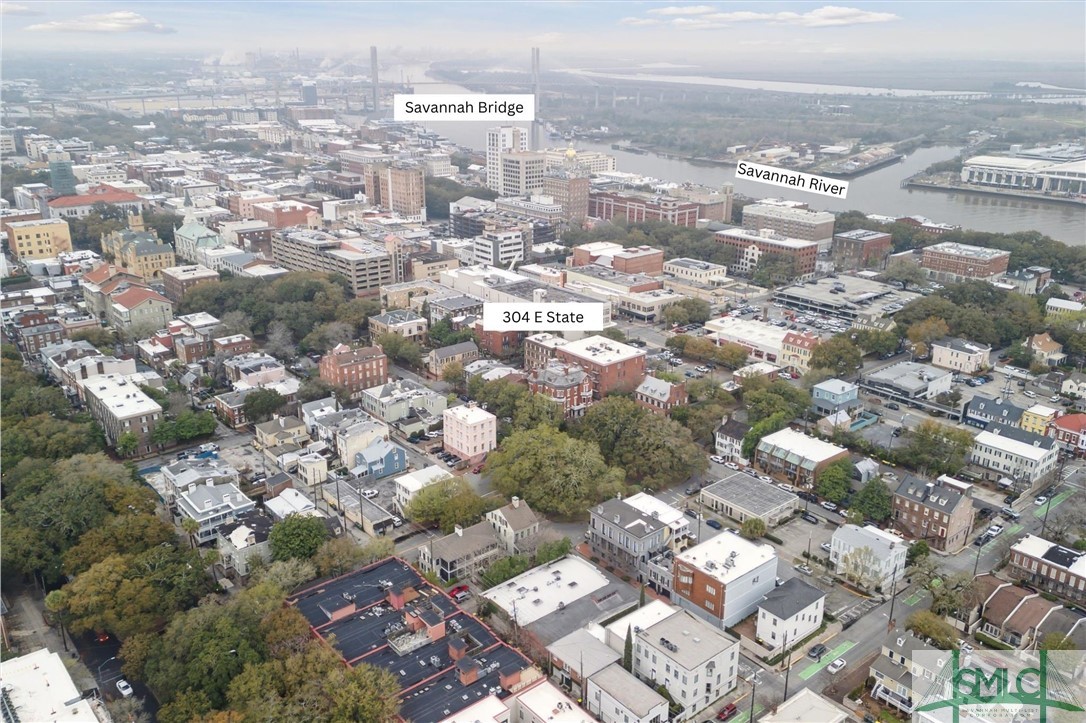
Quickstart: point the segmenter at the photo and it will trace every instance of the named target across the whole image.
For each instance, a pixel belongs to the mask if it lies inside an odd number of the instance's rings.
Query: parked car
[[[716,717],[717,721],[727,721],[738,714],[738,707],[733,703],[727,703],[718,713]]]
[[[828,650],[824,644],[816,644],[809,649],[807,656],[812,659],[816,660],[822,657]]]
[[[996,537],[1004,531],[1004,527],[998,524],[994,524],[987,529],[986,534],[992,537]]]
[[[132,696],[134,692],[131,686],[126,679],[122,678],[116,682],[117,691],[125,698]]]
[[[393,527],[399,527],[403,525],[403,520],[397,516],[393,516],[391,519]]]
[[[846,667],[847,663],[843,658],[839,658],[830,663],[827,669],[830,674],[835,674],[839,672]]]
[[[807,522],[813,524],[820,524],[820,519],[814,515],[807,512],[802,514],[802,519]]]
[[[986,533],[985,533],[975,538],[973,545],[978,547],[982,547],[989,542],[992,538]]]
[[[826,552],[828,553],[832,551],[832,547],[830,543],[823,542],[825,543],[821,543],[820,548]]]
[[[769,475],[761,474],[756,474],[757,478],[763,481],[767,482],[771,482],[774,480]]]
[[[453,588],[449,591],[449,595],[457,602],[461,601],[471,596],[470,588],[466,585],[460,585]]]
[[[1038,506],[1042,506],[1048,502],[1048,497],[1043,495],[1035,497],[1034,504]]]
[[[1021,517],[1020,513],[1009,507],[1003,507],[1000,511],[1001,515],[1011,520],[1017,520]]]
[[[966,654],[970,654],[974,652],[974,647],[970,644],[966,642],[962,642],[959,647],[960,651]]]
[[[796,565],[795,569],[801,573],[808,576],[813,575],[813,569],[809,566],[805,564]]]
[[[808,502],[818,502],[817,496],[812,493],[808,492],[801,491],[796,493],[799,498]]]
[[[684,511],[686,515],[692,518],[698,518],[698,512],[691,508],[686,508]]]
[[[736,470],[736,471],[740,470],[740,466],[733,462],[724,462],[724,466],[729,469]]]
[[[723,526],[720,522],[714,519],[706,519],[705,524],[710,527],[717,530],[722,530]]]
[[[820,506],[829,511],[833,511],[837,510],[837,504],[827,501],[823,501]]]
[[[373,489],[363,489],[362,492],[362,496],[367,499],[372,499],[378,496],[378,491]]]
[[[720,464],[725,464],[727,460],[723,457],[719,455],[713,455],[709,457],[713,463]]]
[[[792,492],[792,493],[796,492],[796,488],[792,485],[784,483],[778,483],[776,486],[780,489],[788,492]]]

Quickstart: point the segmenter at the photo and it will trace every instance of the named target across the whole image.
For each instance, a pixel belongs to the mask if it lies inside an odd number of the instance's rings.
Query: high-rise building
[[[69,153],[58,148],[54,150],[48,151],[44,154],[49,165],[50,185],[57,196],[71,196],[76,195],[76,188],[77,180],[73,170],[73,165]]]
[[[423,166],[397,162],[373,164],[366,166],[363,174],[367,196],[370,203],[390,210],[405,220],[426,221],[425,176]]]
[[[528,151],[514,151],[500,154],[501,176],[501,186],[499,192],[503,197],[520,196],[526,196],[542,191],[546,164],[546,159],[543,153]]]
[[[499,126],[488,129],[487,134],[486,153],[487,187],[500,193],[502,192],[502,176],[501,157],[503,153],[528,151],[528,130],[513,126]]]
[[[314,106],[318,104],[318,99],[316,83],[311,81],[302,82],[301,93],[302,91],[302,103],[307,106]]]
[[[35,220],[14,222],[5,224],[8,235],[8,246],[12,256],[20,260],[56,257],[59,253],[73,251],[69,225],[66,221],[59,219]]]
[[[543,193],[561,205],[563,219],[570,223],[580,223],[587,217],[590,182],[587,175],[566,169],[549,170],[543,178]]]
[[[474,263],[484,264],[494,266],[505,266],[515,261],[523,262],[530,258],[531,235],[527,235],[527,242],[521,228],[515,225],[501,226],[488,224],[481,235],[477,236],[474,240]]]

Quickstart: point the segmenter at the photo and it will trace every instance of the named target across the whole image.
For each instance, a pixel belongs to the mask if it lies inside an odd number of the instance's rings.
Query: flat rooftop
[[[745,472],[735,472],[729,476],[703,489],[703,494],[708,494],[733,504],[758,516],[768,515],[782,506],[795,502],[798,498],[793,494],[780,489],[774,485],[760,480]]]
[[[495,415],[473,404],[466,404],[446,409],[443,413],[446,418],[454,418],[465,424],[472,425],[483,423],[496,419]]]
[[[752,345],[773,348],[781,348],[784,338],[790,331],[786,328],[781,328],[759,321],[743,319],[736,317],[727,316],[706,321],[705,328],[725,341],[742,341]]]
[[[501,642],[486,625],[459,608],[446,594],[426,581],[418,572],[396,557],[331,580],[321,581],[290,596],[286,602],[297,607],[319,637],[327,641],[335,636],[333,646],[350,666],[366,662],[391,672],[400,683],[402,704],[401,715],[408,720],[440,721],[492,695],[504,698],[510,694],[501,687],[501,677],[525,669],[532,665],[522,654]],[[461,671],[475,666],[478,678],[466,684],[460,678]],[[402,595],[403,607],[396,611],[391,602],[396,594]],[[464,655],[458,662],[452,659],[453,646],[460,646]],[[413,633],[406,623],[410,620],[422,623],[421,630]]]
[[[804,306],[852,318],[861,313],[885,314],[894,312],[884,307],[894,305],[904,305],[922,296],[918,293],[901,290],[886,284],[857,276],[840,275],[835,279],[824,279],[807,283],[798,283],[781,288],[774,292],[775,300],[799,306]]]
[[[697,568],[706,574],[726,584],[750,571],[770,561],[776,564],[777,555],[770,545],[751,542],[733,533],[724,532],[709,540],[701,543],[675,556],[676,563],[683,563]],[[725,566],[725,561],[732,559],[735,563],[729,567]],[[735,557],[730,556],[735,552]]]
[[[764,436],[758,446],[768,445],[774,447],[778,455],[785,453],[797,456],[802,459],[818,463],[831,458],[847,450],[843,447],[824,441],[786,427],[780,431]]]
[[[484,592],[484,596],[515,617],[519,625],[526,626],[608,586],[611,582],[604,573],[592,564],[578,557],[567,556],[528,571]]]
[[[922,252],[925,256],[931,253],[937,253],[960,256],[982,260],[989,260],[1001,257],[1010,257],[1010,252],[997,249],[987,248],[952,242],[944,242],[923,248]]]
[[[645,356],[645,352],[639,348],[615,341],[599,335],[595,335],[575,341],[568,341],[560,348],[565,352],[579,358],[599,364],[611,364]]]
[[[914,392],[926,389],[930,382],[952,374],[949,370],[941,369],[930,365],[907,361],[902,361],[867,375],[866,379],[868,383],[884,384]]]

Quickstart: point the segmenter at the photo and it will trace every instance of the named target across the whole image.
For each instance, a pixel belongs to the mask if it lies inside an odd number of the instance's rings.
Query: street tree
[[[292,514],[272,526],[268,540],[273,560],[284,560],[295,558],[307,560],[313,557],[327,538],[327,529],[322,518],[305,515]]]
[[[881,522],[889,518],[893,509],[893,497],[889,489],[881,477],[876,477],[868,482],[854,498],[851,509],[860,511],[867,518]]]
[[[821,497],[836,503],[840,502],[847,496],[851,489],[851,462],[846,460],[842,462],[836,462],[829,465],[819,474],[816,483],[816,490]]]
[[[905,628],[923,639],[929,640],[937,647],[943,650],[953,650],[958,648],[958,637],[955,629],[940,616],[930,611],[921,610],[910,615],[906,621]]]
[[[742,536],[748,539],[757,539],[766,533],[766,526],[763,520],[757,517],[752,517],[742,522],[741,531]]]
[[[274,389],[267,389],[261,388],[251,392],[245,397],[244,408],[247,419],[251,422],[265,422],[287,405],[287,399]]]
[[[832,371],[837,378],[853,374],[862,362],[862,358],[859,347],[846,334],[840,334],[820,343],[812,350],[808,366],[812,369],[827,369]]]

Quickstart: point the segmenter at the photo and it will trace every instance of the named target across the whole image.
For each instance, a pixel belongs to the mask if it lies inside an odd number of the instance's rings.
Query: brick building
[[[645,352],[638,348],[596,335],[576,341],[570,341],[555,348],[555,356],[566,363],[579,365],[587,373],[591,380],[594,398],[600,399],[613,392],[621,391],[626,392],[632,391],[640,385],[645,376]]]
[[[161,270],[161,276],[164,286],[165,296],[175,303],[180,303],[189,290],[205,283],[216,281],[220,279],[219,273],[202,265],[193,265],[168,267]]]
[[[312,206],[295,201],[273,201],[262,203],[256,203],[252,205],[252,214],[254,219],[265,222],[276,229],[280,229],[295,226],[306,226],[310,213],[317,213],[316,209]]]
[[[648,375],[634,392],[634,400],[641,406],[651,413],[659,415],[669,415],[674,407],[687,404],[688,398],[684,383],[674,384]]]
[[[588,202],[588,216],[605,220],[623,219],[628,223],[638,223],[648,221],[659,221],[687,227],[695,227],[699,217],[699,204],[675,198],[648,193],[629,191],[590,191]]]
[[[736,262],[729,267],[733,273],[750,275],[754,272],[764,255],[775,256],[792,264],[791,277],[804,278],[814,274],[819,247],[817,242],[784,235],[769,229],[762,229],[755,231],[743,229],[728,229],[715,233],[716,242],[731,246],[737,250]]]
[[[387,357],[379,347],[367,347],[352,349],[346,345],[339,344],[321,358],[319,365],[319,377],[333,385],[346,388],[352,398],[359,398],[363,390],[387,383],[388,373]]]
[[[544,395],[562,407],[566,419],[582,416],[585,410],[592,402],[592,388],[591,379],[580,366],[551,360],[546,366],[533,370],[528,377],[528,387],[531,392]]]
[[[973,527],[975,511],[970,486],[948,477],[942,477],[934,483],[907,474],[898,486],[893,498],[893,521],[895,527],[914,540],[924,540],[931,548],[952,554],[962,549],[967,543]]]
[[[891,234],[863,229],[856,229],[851,231],[835,234],[833,238],[833,254],[835,265],[840,269],[856,269],[883,268],[892,249]]]
[[[663,274],[664,258],[664,251],[648,246],[624,247],[620,244],[609,242],[591,242],[574,247],[569,265],[573,267],[592,265],[603,266],[624,274],[642,274],[655,276]]]
[[[920,266],[927,271],[929,276],[937,280],[958,281],[971,279],[992,280],[1007,272],[1011,252],[951,242],[945,242],[926,247],[922,251]]]
[[[827,250],[832,239],[835,219],[833,213],[772,204],[751,204],[743,208],[742,223],[743,228],[752,231],[769,229],[781,235],[795,239],[818,242],[826,245]]]

